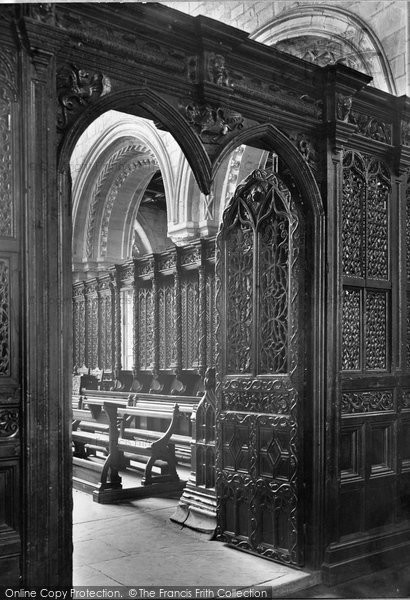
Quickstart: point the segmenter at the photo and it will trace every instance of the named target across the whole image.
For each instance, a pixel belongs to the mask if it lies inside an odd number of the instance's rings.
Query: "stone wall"
[[[407,72],[409,59],[407,48],[409,36],[407,32],[408,10],[408,3],[400,0],[368,1],[337,1],[333,0],[299,1],[277,1],[241,2],[236,1],[218,2],[186,2],[182,1],[170,2],[162,2],[168,6],[195,16],[201,14],[205,15],[244,30],[252,34],[275,19],[302,6],[311,6],[316,5],[319,12],[321,5],[330,6],[341,10],[348,11],[362,20],[368,25],[381,43],[390,66],[398,95],[406,94],[410,95]]]

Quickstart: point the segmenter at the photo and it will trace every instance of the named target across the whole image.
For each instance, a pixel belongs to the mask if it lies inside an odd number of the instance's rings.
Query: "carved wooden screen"
[[[139,366],[141,370],[151,370],[154,358],[154,308],[152,282],[149,280],[140,283],[138,291],[138,302],[139,312],[138,316],[139,330]]]
[[[158,290],[158,328],[159,348],[158,352],[159,356],[159,368],[164,370],[170,369],[175,361],[175,325],[176,321],[174,283],[174,277],[172,276],[161,277],[159,281]]]
[[[281,562],[299,565],[303,563],[303,550],[301,540],[299,483],[300,479],[298,406],[302,398],[304,363],[300,319],[303,288],[302,248],[304,243],[300,219],[290,192],[278,177],[265,171],[256,170],[240,185],[225,213],[217,244],[218,367],[217,396],[217,482],[218,514],[217,537],[241,548]]]
[[[99,295],[99,368],[105,371],[111,371],[113,368],[113,322],[112,296],[112,292],[110,283],[110,279],[108,277],[99,279],[98,291]]]
[[[73,366],[78,368],[82,367],[86,364],[85,349],[85,307],[84,284],[81,282],[73,286]]]
[[[191,369],[198,364],[199,358],[199,293],[198,270],[185,272],[183,275],[181,285],[181,302],[182,324],[182,365],[184,369]]]
[[[379,160],[354,151],[345,151],[343,163],[343,187],[341,232],[342,238],[341,266],[342,272],[342,313],[341,317],[342,349],[341,357],[342,377],[340,454],[339,458],[340,480],[340,507],[338,511],[339,538],[394,525],[401,517],[397,507],[398,489],[398,431],[400,427],[400,401],[395,374],[397,367],[398,337],[393,334],[394,309],[393,298],[396,288],[396,273],[399,252],[392,256],[392,242],[397,243],[398,239],[391,240],[390,230],[395,226],[392,205],[391,175],[387,166]]]
[[[206,291],[205,289],[206,297],[206,362],[207,366],[215,366],[215,323],[216,319],[215,298],[215,275],[214,270],[207,269],[206,274]]]

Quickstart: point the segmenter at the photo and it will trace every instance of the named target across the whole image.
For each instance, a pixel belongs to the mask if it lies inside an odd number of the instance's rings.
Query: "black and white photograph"
[[[406,0],[302,0],[5,2],[0,0],[0,599],[172,599],[410,598],[410,3]]]

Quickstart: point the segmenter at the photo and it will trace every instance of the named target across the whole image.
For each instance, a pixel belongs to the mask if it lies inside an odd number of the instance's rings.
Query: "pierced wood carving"
[[[217,333],[218,337],[217,440],[216,470],[217,474],[217,537],[236,546],[288,564],[301,564],[303,560],[298,517],[300,502],[298,486],[299,469],[298,448],[298,406],[301,396],[303,376],[303,359],[300,350],[303,338],[299,323],[301,305],[300,293],[303,276],[302,260],[300,250],[304,242],[301,219],[290,191],[275,173],[258,169],[249,175],[237,189],[225,212],[217,244],[217,306],[225,306],[226,316],[218,313]]]
[[[10,281],[9,279],[10,275],[9,262],[5,259],[0,259],[0,376],[10,376],[10,287]]]
[[[391,185],[391,177],[387,166],[380,161],[348,150],[344,155],[343,168],[342,239],[342,270],[345,278],[355,278],[361,283],[356,285],[345,285],[343,292],[342,319],[342,369],[347,370],[387,370],[389,360],[389,348],[390,274],[389,259],[390,251],[389,224]],[[378,289],[371,289],[373,280]]]
[[[349,414],[393,411],[395,407],[394,405],[393,392],[391,391],[366,391],[364,392],[347,392],[342,394],[341,409],[342,414]]]

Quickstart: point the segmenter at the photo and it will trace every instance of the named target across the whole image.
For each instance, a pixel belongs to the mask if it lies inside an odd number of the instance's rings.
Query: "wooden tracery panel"
[[[237,189],[225,213],[217,244],[218,369],[217,396],[217,475],[218,537],[239,547],[285,563],[303,564],[303,546],[300,522],[301,514],[299,446],[301,436],[298,412],[303,393],[304,359],[301,320],[304,283],[304,270],[301,250],[304,246],[303,224],[290,191],[281,180],[271,172],[255,170]]]
[[[85,347],[86,332],[85,327],[85,307],[84,284],[81,282],[74,285],[73,290],[73,366],[79,368],[86,364]]]
[[[159,341],[159,368],[165,370],[170,369],[174,360],[176,336],[175,326],[176,320],[174,282],[173,276],[167,276],[160,279],[158,287],[158,319]]]
[[[138,301],[139,311],[138,320],[140,328],[139,331],[139,358],[140,362],[139,366],[141,370],[149,370],[152,366],[154,358],[154,311],[153,294],[151,282],[147,281],[140,285],[138,289]]]
[[[347,152],[344,157],[342,219],[342,270],[344,279],[342,321],[342,368],[346,371],[359,371],[388,370],[390,358],[389,341],[389,318],[391,298],[391,284],[389,256],[389,200],[391,191],[390,174],[386,166],[380,161],[364,157],[356,152]]]
[[[395,335],[393,325],[397,309],[392,296],[398,288],[397,276],[401,253],[392,253],[393,242],[398,245],[397,235],[394,241],[391,232],[398,230],[393,207],[394,201],[389,167],[379,159],[351,150],[344,152],[343,165],[342,232],[342,249],[341,256],[343,293],[341,326],[342,340],[341,366],[342,370],[341,419],[341,432],[339,452],[340,494],[340,508],[338,512],[339,534],[340,538],[393,526],[403,519],[400,497],[409,496],[409,481],[406,477],[401,456],[406,455],[404,431],[408,422],[407,410],[397,374],[400,361],[400,335]]]
[[[100,279],[98,283],[99,305],[99,325],[98,329],[99,333],[99,368],[105,371],[112,371],[113,367],[113,305],[112,291],[111,286],[110,279],[108,276]]]
[[[185,272],[183,275],[181,283],[182,344],[182,365],[184,369],[192,369],[199,363],[199,335],[200,331],[199,326],[199,289],[198,270]]]
[[[86,311],[85,318],[86,340],[86,364],[90,370],[98,367],[98,308],[97,285],[95,281],[85,284],[85,303]]]

